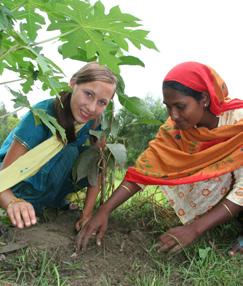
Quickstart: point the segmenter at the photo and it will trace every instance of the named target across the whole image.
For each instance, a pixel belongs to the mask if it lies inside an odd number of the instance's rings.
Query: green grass
[[[239,255],[235,257],[229,257],[227,253],[233,241],[237,236],[238,226],[235,221],[218,227],[213,230],[208,232],[184,251],[178,255],[170,256],[158,254],[154,246],[157,241],[159,235],[171,227],[180,223],[165,199],[161,192],[157,189],[151,187],[137,194],[123,205],[113,212],[113,220],[124,222],[128,222],[132,225],[134,230],[139,229],[146,229],[151,235],[151,239],[150,246],[145,246],[140,242],[148,255],[149,265],[148,269],[143,268],[146,261],[134,261],[129,270],[128,268],[128,279],[131,286],[182,286],[186,285],[199,286],[234,286],[243,285],[243,257]],[[27,248],[27,249],[19,251],[17,255],[12,255],[0,263],[0,285],[25,285],[42,286],[49,285],[66,286],[73,285],[71,282],[79,278],[81,266],[78,262],[67,263],[61,263],[56,257],[56,253],[51,253],[33,248]],[[112,286],[110,279],[104,272],[98,285],[105,286]]]
[[[48,253],[47,251],[39,250],[32,248],[28,248],[21,251],[21,253],[15,256],[11,256],[3,262],[1,262],[0,273],[0,286],[2,281],[8,285],[7,282],[15,285],[19,285],[23,286],[26,285],[30,285],[30,280],[32,285],[39,286],[43,286],[54,285],[61,286],[67,285],[64,280],[60,277],[59,270],[59,265],[55,261],[55,253]]]

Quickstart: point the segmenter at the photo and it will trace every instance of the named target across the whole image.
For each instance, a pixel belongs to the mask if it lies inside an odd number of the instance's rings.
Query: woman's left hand
[[[178,252],[182,249],[190,244],[196,239],[200,236],[199,235],[196,229],[195,224],[190,224],[188,225],[180,226],[173,228],[169,229],[167,232],[160,236],[160,240],[158,244],[158,250],[159,252],[163,251],[165,252],[174,253]]]

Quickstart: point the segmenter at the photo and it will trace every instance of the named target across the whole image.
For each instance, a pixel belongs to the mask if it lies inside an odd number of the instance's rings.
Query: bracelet
[[[13,199],[7,204],[6,209],[7,209],[15,203],[18,202],[22,202],[26,201],[20,198],[15,198]]]
[[[131,190],[126,186],[121,184],[120,187],[124,188],[125,189],[130,193],[131,193]]]
[[[232,218],[234,217],[232,212],[228,206],[227,204],[223,203],[222,204],[226,209]]]

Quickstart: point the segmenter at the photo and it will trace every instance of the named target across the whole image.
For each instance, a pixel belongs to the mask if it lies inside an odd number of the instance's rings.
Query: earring
[[[206,103],[205,102],[204,107],[207,107],[209,105]]]

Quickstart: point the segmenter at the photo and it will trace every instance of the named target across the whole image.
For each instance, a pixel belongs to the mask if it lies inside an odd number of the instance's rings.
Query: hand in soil
[[[107,229],[108,221],[108,213],[104,211],[101,207],[94,217],[89,220],[79,232],[76,239],[76,251],[85,250],[86,250],[88,242],[92,236],[96,235],[96,243],[99,247],[101,245],[101,241]]]
[[[164,234],[160,236],[160,241],[158,245],[159,249],[157,250],[160,252],[162,251],[170,253],[176,253],[180,251],[185,247],[192,243],[198,236],[198,235],[195,228],[193,224],[182,226],[172,228],[169,230]]]
[[[29,203],[25,201],[19,201],[21,202],[16,202],[7,208],[7,213],[13,225],[19,228],[29,227],[37,223],[35,212],[33,206]]]
[[[75,224],[75,229],[78,231],[80,231],[91,218],[92,216],[92,214],[86,215],[82,214]]]
[[[233,246],[229,252],[230,257],[231,256],[234,256],[239,253],[239,254],[243,255],[243,232],[238,238],[236,243]]]

